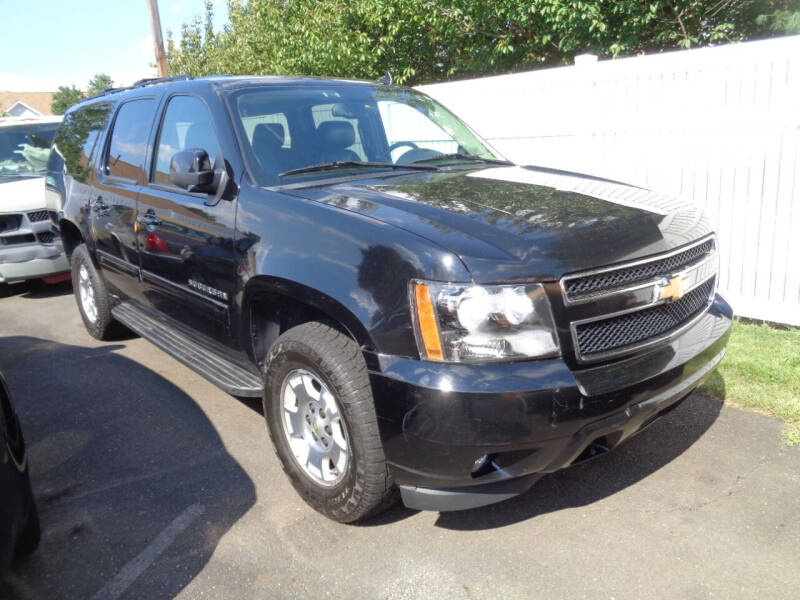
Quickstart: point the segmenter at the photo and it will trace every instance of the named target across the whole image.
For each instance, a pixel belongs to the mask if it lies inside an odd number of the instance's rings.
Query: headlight
[[[431,360],[454,362],[482,362],[558,356],[559,348],[551,311],[543,286],[539,284],[524,284],[483,286],[434,282],[412,281],[410,285],[415,332],[421,357]]]

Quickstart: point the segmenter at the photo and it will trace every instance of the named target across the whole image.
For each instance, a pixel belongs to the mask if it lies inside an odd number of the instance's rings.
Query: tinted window
[[[160,132],[153,181],[164,184],[170,184],[169,172],[171,158],[177,151],[193,148],[200,148],[206,151],[212,159],[216,156],[218,148],[218,142],[208,109],[204,103],[198,98],[189,96],[176,96],[169,101]]]
[[[67,171],[78,181],[85,182],[89,172],[89,164],[93,148],[99,135],[105,127],[112,107],[111,103],[100,103],[78,109],[68,114],[56,134],[54,141],[54,150],[60,154],[65,162]]]
[[[422,148],[446,154],[458,152],[458,144],[453,137],[416,108],[401,102],[381,100],[377,103],[389,146],[397,144],[396,148],[392,150],[392,160],[396,161],[403,154],[409,150],[409,143],[415,144],[417,148]]]
[[[276,113],[242,117],[242,122],[248,141],[252,146],[256,127],[261,124],[275,125],[279,125],[283,128],[284,136],[281,147],[285,149],[290,149],[292,145],[291,133],[286,115],[282,112],[276,112]]]
[[[116,118],[111,136],[107,158],[107,171],[109,175],[132,179],[138,179],[146,157],[147,141],[154,113],[155,103],[153,99],[142,99],[125,103],[120,109]]]
[[[432,162],[455,168],[477,164],[475,158],[496,159],[495,154],[453,114],[430,98],[413,90],[375,85],[340,85],[335,82],[320,82],[318,87],[271,85],[249,87],[228,92],[236,127],[249,144],[245,143],[243,149],[252,174],[260,185],[288,184],[306,180],[332,177],[332,171],[316,169],[293,172],[300,168],[334,163],[363,161],[409,165],[419,161]],[[353,167],[338,165],[334,176],[361,175],[370,170],[390,172],[386,166]],[[454,153],[471,156],[456,157]]]
[[[354,143],[346,148],[356,153],[359,160],[366,160],[366,155],[360,138],[359,127],[359,121],[354,118],[348,118],[340,116],[335,116],[333,111],[335,106],[334,104],[327,103],[312,107],[312,114],[315,126],[319,131],[319,127],[322,123],[330,121],[340,121],[349,123],[352,128],[353,132]]]

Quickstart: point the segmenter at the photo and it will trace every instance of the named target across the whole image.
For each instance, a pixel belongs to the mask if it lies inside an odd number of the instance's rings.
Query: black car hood
[[[597,267],[669,250],[697,239],[710,231],[710,226],[700,210],[688,203],[641,188],[599,178],[553,170],[516,167],[493,168],[417,173],[400,176],[362,180],[297,190],[292,193],[366,215],[416,233],[450,250],[461,258],[475,280],[481,282],[527,279],[553,280],[566,273]]]

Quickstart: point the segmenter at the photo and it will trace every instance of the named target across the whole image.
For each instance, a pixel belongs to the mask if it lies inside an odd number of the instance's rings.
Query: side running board
[[[149,311],[127,301],[115,306],[112,310],[113,317],[122,324],[168,353],[176,359],[231,395],[247,397],[261,397],[263,389],[262,378],[255,372],[242,367],[180,329],[170,325],[167,319],[157,317]]]

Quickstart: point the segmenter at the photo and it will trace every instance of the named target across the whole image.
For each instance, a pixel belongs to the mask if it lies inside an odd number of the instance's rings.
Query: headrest
[[[346,148],[354,144],[355,140],[355,132],[353,127],[348,121],[326,121],[321,123],[317,128],[317,136],[320,143],[327,148],[342,149]]]
[[[283,125],[279,123],[261,123],[256,126],[254,130],[252,143],[254,147],[268,146],[274,149],[283,147],[285,134]]]

